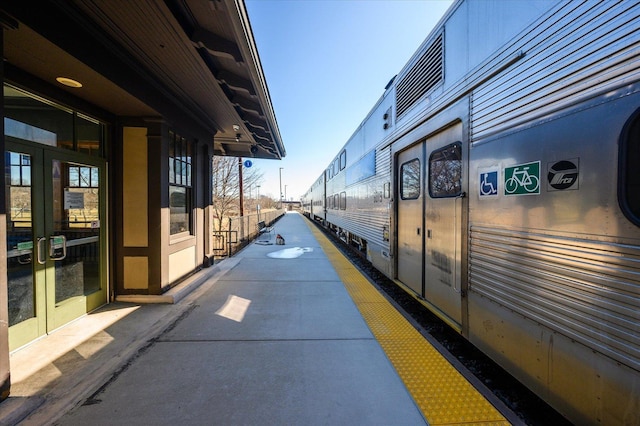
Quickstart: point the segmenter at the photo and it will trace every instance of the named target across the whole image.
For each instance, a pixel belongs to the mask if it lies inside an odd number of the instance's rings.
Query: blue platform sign
[[[244,163],[243,163],[246,168],[250,168],[252,165],[253,164],[251,160],[245,160]]]

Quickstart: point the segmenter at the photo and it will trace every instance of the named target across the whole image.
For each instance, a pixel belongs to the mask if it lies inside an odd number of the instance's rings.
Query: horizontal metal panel
[[[347,197],[346,210],[330,208],[326,210],[326,221],[370,242],[389,249],[389,241],[383,240],[384,228],[389,229],[390,221],[389,202],[391,198],[385,198],[385,185],[388,185],[389,197],[391,193],[391,180],[392,158],[390,146],[375,150],[375,174],[354,183],[347,184],[346,177],[352,167],[358,164],[354,161],[352,141],[347,146],[347,167],[327,182],[326,187],[326,197],[346,192]],[[311,190],[304,196],[315,200],[320,199],[320,195],[325,189],[324,185],[321,185],[322,179],[318,179],[312,186]],[[314,214],[323,216],[319,208],[314,208]],[[360,155],[364,156],[373,151],[368,151]],[[321,196],[324,204],[325,202],[325,196]]]
[[[387,147],[376,152],[375,175],[355,184],[346,186],[338,180],[331,190],[337,193],[347,191],[347,203],[346,210],[328,210],[326,218],[328,222],[340,227],[361,238],[387,248],[389,247],[389,242],[383,240],[383,228],[390,225],[389,198],[384,198],[384,185],[390,185],[392,164],[391,147]]]
[[[605,242],[505,229],[472,226],[469,256],[469,290],[479,294],[553,330],[597,350],[630,367],[640,370],[640,248]]]
[[[384,179],[390,182],[390,176],[392,164],[391,152],[391,148],[390,146],[385,149],[379,150],[376,155],[376,174],[379,178]]]
[[[387,248],[390,242],[383,240],[383,226],[389,226],[389,216],[386,208],[371,209],[351,208],[347,207],[347,210],[342,211],[338,210],[328,210],[326,220],[330,223],[340,227],[359,237]],[[349,207],[349,200],[347,204]]]
[[[572,104],[615,89],[638,79],[637,58],[640,53],[640,5],[635,2],[623,2],[612,6],[606,2],[586,2],[575,8],[575,3],[569,3],[523,37],[514,48],[525,51],[525,58],[504,73],[473,92],[472,113],[472,138],[476,140],[546,115]],[[605,24],[596,26],[588,24],[596,17]]]

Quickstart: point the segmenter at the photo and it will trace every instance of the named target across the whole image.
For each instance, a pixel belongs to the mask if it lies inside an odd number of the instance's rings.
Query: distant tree
[[[230,157],[214,156],[212,166],[212,193],[214,215],[217,220],[214,221],[214,226],[217,231],[221,231],[228,222],[229,218],[239,216],[240,191],[239,184],[239,169],[238,165],[239,161],[237,157]],[[257,167],[247,168],[243,168],[243,186],[246,188],[252,185],[256,185],[261,181],[263,174]]]

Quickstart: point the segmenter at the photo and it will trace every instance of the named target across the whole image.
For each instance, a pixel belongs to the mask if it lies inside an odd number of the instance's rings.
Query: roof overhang
[[[243,0],[94,0],[56,0],[48,1],[22,0],[0,6],[17,24],[5,29],[4,58],[6,63],[47,82],[55,82],[55,77],[68,76],[84,83],[81,89],[61,88],[117,116],[162,116],[166,119],[194,123],[214,135],[214,151],[216,155],[279,159],[286,155]]]

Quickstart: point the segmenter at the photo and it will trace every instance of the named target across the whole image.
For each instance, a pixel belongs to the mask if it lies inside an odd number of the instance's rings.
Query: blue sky
[[[282,160],[253,160],[254,165],[264,174],[260,192],[278,199],[279,187],[279,168],[282,167],[282,193],[286,192],[286,198],[297,200],[306,192],[347,141],[381,96],[388,81],[401,70],[451,4],[452,0],[245,0],[254,36],[287,156]]]

